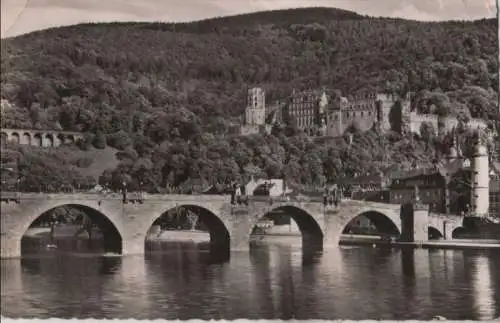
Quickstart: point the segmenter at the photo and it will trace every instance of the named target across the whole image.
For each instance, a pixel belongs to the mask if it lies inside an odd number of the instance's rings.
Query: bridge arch
[[[22,142],[27,145],[31,145],[31,134],[27,132],[26,131],[23,135],[23,139]]]
[[[69,134],[65,136],[65,144],[69,144],[70,145],[75,143],[75,136],[71,134]]]
[[[34,133],[33,139],[34,139],[32,143],[33,143],[33,146],[42,147],[43,145],[42,135],[40,133],[36,133],[35,135]]]
[[[8,253],[16,257],[22,255],[23,252],[21,242],[31,226],[52,211],[60,207],[72,207],[85,212],[94,224],[100,228],[103,236],[105,250],[114,253],[122,253],[123,245],[123,235],[124,229],[120,220],[121,216],[120,211],[110,207],[100,207],[97,201],[79,199],[71,200],[66,200],[48,199],[43,201],[37,200],[23,202],[20,207],[16,207],[17,211],[10,218],[2,222],[2,232],[9,233],[5,240],[6,246],[2,246],[2,252],[8,248]],[[3,236],[2,238],[2,244],[4,243]]]
[[[342,233],[346,234],[350,231],[352,233],[356,233],[354,229],[356,227],[362,226],[360,219],[366,219],[369,221],[368,226],[374,228],[378,234],[390,235],[399,236],[401,233],[401,222],[399,218],[393,212],[389,212],[380,210],[372,209],[367,209],[359,212],[351,216],[344,220],[342,227]]]
[[[257,214],[257,215],[250,224],[248,235],[250,236],[255,233],[255,230],[260,220],[267,218],[272,218],[273,214],[280,213],[290,217],[297,225],[301,233],[302,239],[302,245],[303,249],[315,249],[322,248],[324,234],[320,218],[324,215],[315,216],[315,212],[310,211],[305,208],[299,206],[288,204],[283,204],[272,207],[263,214]]]
[[[429,225],[428,228],[428,234],[429,240],[440,239],[444,237],[443,233],[437,228],[433,226]]]
[[[8,140],[8,135],[7,133],[2,131],[1,134],[1,145],[4,146],[7,144]]]
[[[54,147],[54,137],[52,133],[46,133],[44,137],[44,147]]]
[[[64,144],[65,142],[65,138],[63,134],[59,133],[60,134],[57,134],[54,140],[55,142],[55,146],[59,146]]]
[[[20,138],[19,133],[15,132],[14,131],[11,135],[11,137],[10,141],[15,144],[20,144]]]
[[[168,232],[168,221],[172,221],[167,217],[172,216],[182,217],[185,222],[182,222],[181,229],[189,230],[191,224],[188,218],[191,215],[196,215],[197,219],[191,219],[197,223],[192,226],[196,229],[203,231],[208,231],[210,238],[210,245],[212,249],[218,249],[221,251],[229,251],[230,245],[230,223],[225,219],[218,215],[219,212],[208,205],[187,204],[179,204],[162,210],[160,214],[154,215],[148,223],[145,236],[145,242],[150,241],[164,232]],[[147,248],[146,242],[144,247]]]
[[[453,239],[458,239],[462,238],[463,239],[467,235],[468,231],[466,227],[460,226],[455,228],[454,228],[451,233],[452,240]]]

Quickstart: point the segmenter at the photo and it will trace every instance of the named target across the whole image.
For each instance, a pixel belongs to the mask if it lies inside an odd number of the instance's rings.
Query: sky
[[[53,27],[88,22],[131,21],[152,21],[175,22],[190,21],[220,16],[224,16],[259,11],[303,7],[333,7],[355,11],[361,14],[376,16],[394,17],[427,21],[435,21],[457,19],[478,19],[486,17],[494,17],[496,13],[496,0],[1,0],[1,38],[10,37],[37,30]]]

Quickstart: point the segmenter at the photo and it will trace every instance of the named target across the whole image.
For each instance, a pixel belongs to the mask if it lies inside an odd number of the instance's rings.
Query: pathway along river
[[[267,244],[254,247],[250,252],[233,252],[230,259],[207,251],[203,246],[187,243],[157,242],[150,245],[151,250],[144,256],[117,257],[67,251],[63,249],[41,250],[34,256],[27,256],[22,259],[1,261],[1,316],[32,318],[82,318],[191,319],[241,319],[383,319],[396,320],[415,319],[428,320],[438,315],[451,319],[491,320],[500,316],[500,255],[498,251],[414,250],[388,249],[365,247],[343,247],[318,253],[302,252],[300,245],[288,246],[276,244]]]

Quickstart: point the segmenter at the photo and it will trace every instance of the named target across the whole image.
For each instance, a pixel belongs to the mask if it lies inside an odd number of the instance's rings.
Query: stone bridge
[[[79,139],[83,139],[83,134],[76,132],[55,131],[47,130],[11,129],[1,129],[1,142],[3,146],[8,142],[23,145],[42,147],[57,147],[63,144],[73,144]]]
[[[105,240],[114,240],[114,251],[124,254],[144,254],[146,236],[153,223],[167,211],[181,206],[198,214],[200,219],[209,228],[212,247],[227,248],[234,250],[248,250],[251,231],[263,216],[272,211],[283,210],[294,219],[301,231],[303,246],[309,245],[322,247],[337,246],[344,229],[354,218],[362,214],[371,219],[375,226],[384,232],[395,234],[401,233],[400,205],[350,200],[342,200],[338,206],[331,205],[325,206],[320,199],[307,198],[290,200],[282,198],[258,197],[249,197],[248,205],[231,205],[230,196],[220,195],[152,195],[140,193],[130,193],[125,197],[121,194],[114,193],[108,194],[87,193],[57,194],[1,192],[1,257],[19,257],[21,253],[21,239],[33,222],[47,212],[61,206],[74,206],[86,211],[101,228]],[[446,238],[450,238],[453,230],[462,225],[462,217],[429,214],[428,218],[429,226]],[[427,211],[414,211],[416,216],[421,212],[428,216]]]

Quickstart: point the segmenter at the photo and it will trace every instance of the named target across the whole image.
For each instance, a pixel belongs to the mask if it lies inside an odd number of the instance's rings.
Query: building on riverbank
[[[489,213],[490,217],[500,219],[500,172],[497,172],[493,173],[490,179],[489,197],[490,201],[489,206]]]
[[[19,174],[18,161],[21,153],[8,149],[3,149],[0,157],[1,161],[0,162],[1,168],[0,172],[1,178],[1,185],[2,191],[11,191],[18,190],[19,179],[20,181]]]

